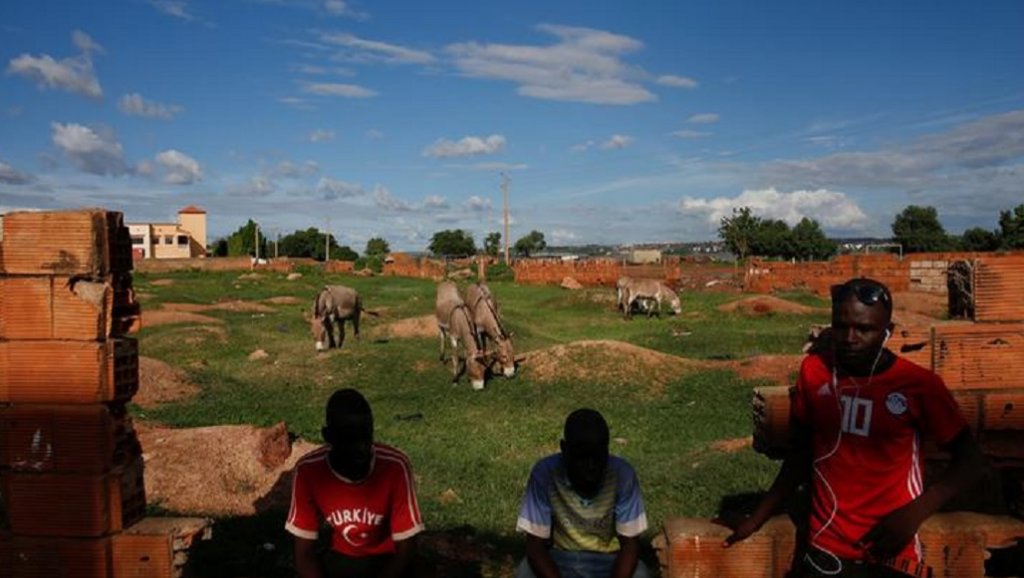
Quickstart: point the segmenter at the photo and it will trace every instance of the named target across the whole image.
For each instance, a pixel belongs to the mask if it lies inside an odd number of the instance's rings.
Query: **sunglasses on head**
[[[862,304],[871,306],[880,303],[890,311],[892,308],[892,301],[890,296],[888,290],[881,286],[869,284],[851,284],[849,285],[840,285],[832,287],[832,301],[837,304],[852,295],[856,297]]]

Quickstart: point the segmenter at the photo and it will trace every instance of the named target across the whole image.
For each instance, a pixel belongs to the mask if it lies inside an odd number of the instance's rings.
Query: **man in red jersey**
[[[414,553],[414,536],[423,530],[410,464],[407,456],[398,449],[373,441],[373,420],[370,406],[362,395],[354,389],[342,389],[334,392],[327,404],[325,426],[321,433],[327,445],[304,456],[295,467],[290,511],[285,528],[295,536],[294,551],[296,571],[300,578],[396,578],[410,575]],[[317,554],[315,544],[322,522],[331,527],[331,546],[325,557]]]
[[[810,482],[811,506],[801,558],[795,565],[797,576],[812,578],[831,576],[872,578],[902,575],[891,570],[894,566],[913,567],[922,560],[916,533],[921,523],[952,497],[968,488],[982,471],[984,460],[955,401],[938,375],[892,353],[884,347],[893,330],[891,294],[883,284],[869,279],[852,279],[832,290],[831,348],[825,352],[808,355],[802,363],[792,403],[793,442],[795,449],[785,460],[769,492],[749,518],[726,522],[734,531],[723,543],[726,547],[753,534],[800,484]],[[924,489],[922,477],[921,435],[928,435],[953,457],[944,478]]]

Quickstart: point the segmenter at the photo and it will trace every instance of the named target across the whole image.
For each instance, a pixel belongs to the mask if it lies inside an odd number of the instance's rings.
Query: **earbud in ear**
[[[884,341],[888,341],[892,336],[892,333],[890,329],[885,329],[884,332]]]

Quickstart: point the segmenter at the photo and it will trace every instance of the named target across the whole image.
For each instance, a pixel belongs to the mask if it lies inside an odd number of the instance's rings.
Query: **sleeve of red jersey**
[[[297,466],[293,476],[291,505],[285,528],[290,533],[301,538],[313,540],[317,539],[320,519],[309,485],[308,475],[302,476],[303,468]]]
[[[924,387],[920,390],[919,401],[921,408],[919,418],[922,431],[941,446],[953,440],[968,425],[961,413],[957,403],[941,378],[936,374],[928,372],[924,380]]]
[[[391,494],[391,531],[393,540],[400,541],[410,538],[424,530],[417,499],[412,469],[407,457],[402,454],[394,454],[394,462],[399,465],[398,472],[393,481],[393,490]]]

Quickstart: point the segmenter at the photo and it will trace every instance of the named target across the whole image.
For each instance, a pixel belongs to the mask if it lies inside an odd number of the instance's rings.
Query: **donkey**
[[[342,285],[327,285],[320,290],[314,299],[310,321],[311,329],[315,339],[316,351],[320,352],[329,348],[342,347],[345,338],[344,321],[351,320],[355,336],[359,340],[359,325],[361,313],[365,313],[376,316],[377,312],[367,310],[363,308],[361,298],[356,290]],[[338,338],[335,342],[335,329],[337,329]]]
[[[478,282],[468,287],[466,293],[466,301],[472,313],[479,341],[486,352],[489,342],[493,344],[498,361],[501,365],[504,377],[510,378],[515,375],[516,370],[512,338],[512,334],[505,329],[501,322],[496,300],[487,285],[482,282]]]
[[[482,390],[485,386],[485,373],[488,363],[478,336],[472,313],[460,296],[456,285],[452,282],[443,282],[438,285],[437,290],[435,313],[441,339],[440,360],[445,362],[447,345],[451,346],[452,381],[457,382],[461,372],[460,361],[465,361],[465,370],[468,374],[473,390]]]

